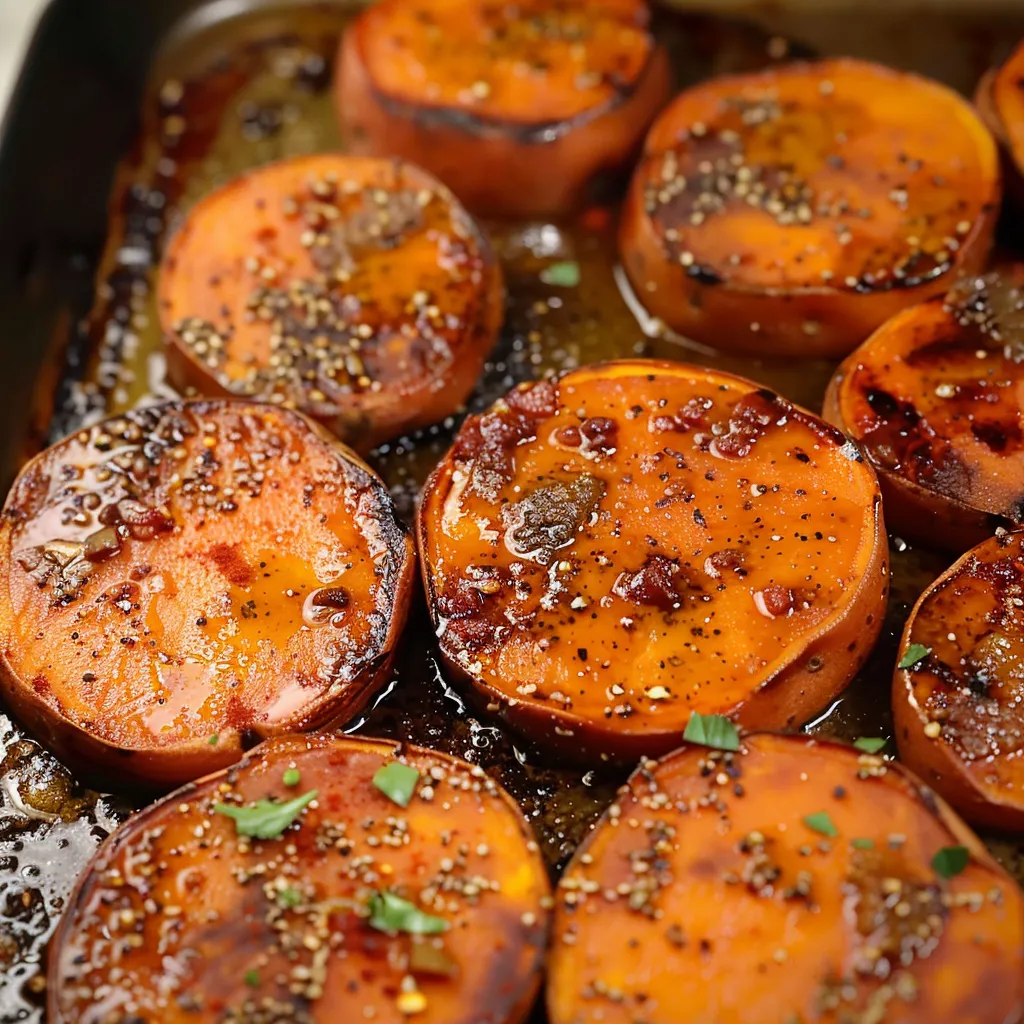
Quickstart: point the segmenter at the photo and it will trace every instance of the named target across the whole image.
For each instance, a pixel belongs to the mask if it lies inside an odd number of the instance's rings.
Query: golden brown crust
[[[0,688],[18,717],[84,777],[118,788],[166,788],[231,764],[244,748],[271,734],[323,726],[357,715],[384,680],[407,610],[416,570],[412,540],[397,523],[386,487],[357,457],[321,428],[297,413],[253,403],[214,400],[170,403],[131,412],[82,431],[36,457],[21,472],[6,502],[0,533]]]

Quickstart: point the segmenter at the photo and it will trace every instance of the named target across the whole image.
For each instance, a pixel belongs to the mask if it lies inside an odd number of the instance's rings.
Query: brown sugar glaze
[[[51,421],[51,442],[103,413],[116,413],[166,392],[154,294],[156,261],[184,209],[236,173],[274,159],[331,149],[339,144],[329,89],[338,37],[350,14],[341,6],[260,8],[223,22],[198,21],[181,27],[158,58],[143,106],[138,139],[119,169],[111,196],[109,237],[98,273],[96,308],[70,343],[67,374],[53,405],[37,414]],[[748,357],[727,357],[644,333],[649,324],[623,298],[616,258],[614,207],[586,213],[572,223],[486,224],[506,273],[510,296],[503,336],[468,406],[478,412],[517,382],[600,360],[636,356],[690,361],[753,378],[795,402],[817,411],[835,364],[822,360],[779,364]],[[81,790],[68,772],[5,719],[0,718],[2,768],[0,845],[0,1019],[41,1020],[39,964],[66,895],[100,838],[128,811],[115,800]],[[596,770],[549,768],[490,721],[477,721],[443,680],[425,610],[419,600],[412,614],[394,681],[369,717],[350,726],[366,736],[402,737],[479,763],[514,795],[534,827],[551,868],[562,866],[625,776]],[[840,700],[810,731],[845,738],[891,735],[889,690],[898,639],[913,600],[953,559],[910,547],[891,537],[892,592],[886,624],[873,656]],[[660,11],[655,30],[669,47],[680,88],[719,73],[751,71],[808,51],[743,22]],[[418,488],[450,444],[457,422],[451,421],[378,449],[369,460],[391,487],[402,517],[409,523]],[[936,23],[936,52],[917,49],[904,60],[916,70],[936,75],[952,49],[979,62],[952,84],[968,91],[991,58],[991,39],[1024,35],[1024,23],[965,34],[962,23]],[[857,32],[844,37],[843,20],[835,22],[833,50],[859,46],[859,57],[896,60],[864,40],[893,40],[899,36],[884,20],[867,33],[860,13]],[[995,856],[1024,879],[1024,852],[1010,840],[987,837]],[[544,268],[566,261],[578,264],[580,283],[572,288],[542,282]],[[775,19],[784,30],[804,31],[797,17]],[[822,27],[822,18],[806,18],[811,33]]]

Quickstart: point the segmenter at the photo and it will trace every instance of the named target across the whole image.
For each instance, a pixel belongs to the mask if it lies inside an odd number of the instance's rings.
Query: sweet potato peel
[[[53,1024],[98,1020],[297,1022],[371,1021],[387,1024],[414,1020],[425,1024],[521,1024],[538,990],[551,901],[547,874],[528,826],[512,800],[478,768],[433,752],[379,741],[321,737],[280,737],[259,746],[234,768],[185,788],[136,816],[105,844],[81,879],[50,948],[49,1019]],[[411,779],[404,808],[380,788],[396,767]]]
[[[683,92],[662,113],[650,131],[624,207],[620,239],[622,260],[638,298],[652,313],[680,333],[721,350],[796,356],[844,356],[898,310],[948,289],[958,272],[980,271],[989,252],[1001,197],[997,146],[970,106],[950,90],[917,76],[854,60],[828,60],[777,68],[762,73],[716,78]]]
[[[103,422],[57,444],[25,466],[7,499],[0,528],[0,682],[5,699],[28,727],[84,775],[115,787],[169,787],[237,761],[243,747],[275,733],[314,728],[357,714],[383,682],[405,615],[415,574],[412,542],[397,522],[384,484],[347,449],[302,415],[264,405],[234,401],[197,401],[154,406]]]
[[[677,364],[637,360],[584,368],[553,381],[521,386],[482,415],[470,418],[426,487],[418,516],[418,539],[431,609],[447,667],[512,724],[563,756],[633,756],[677,747],[692,712],[731,714],[749,728],[798,726],[837,694],[864,660],[881,625],[887,590],[887,553],[876,479],[857,451],[839,432],[767,390],[731,375]]]
[[[1024,1006],[1024,896],[958,817],[907,771],[881,757],[803,736],[747,736],[739,753],[689,749],[641,766],[573,859],[559,885],[547,990],[550,1024],[763,1024],[768,1021],[866,1022],[988,1024],[1018,1020]]]

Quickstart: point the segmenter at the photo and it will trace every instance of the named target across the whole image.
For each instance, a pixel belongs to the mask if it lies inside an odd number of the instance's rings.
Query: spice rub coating
[[[995,143],[970,106],[949,89],[918,76],[859,61],[842,59],[789,65],[761,73],[716,78],[681,93],[652,126],[624,208],[620,237],[622,262],[641,302],[673,330],[721,350],[796,356],[843,356],[898,310],[946,290],[959,272],[978,272],[989,254],[1000,198],[1000,175]]]
[[[458,409],[472,389],[495,342],[503,316],[504,291],[501,269],[484,234],[447,189],[427,173],[401,161],[337,155],[293,158],[246,173],[205,197],[191,210],[171,240],[161,265],[158,296],[161,324],[169,342],[169,375],[178,388],[266,400],[306,412],[363,453],[385,440],[441,420]]]
[[[523,385],[462,427],[450,452],[427,483],[418,515],[418,539],[429,602],[445,663],[515,727],[564,754],[631,757],[678,747],[691,712],[731,714],[749,728],[798,726],[831,700],[855,674],[880,630],[887,591],[887,553],[877,482],[856,448],[836,430],[763,388],[731,375],[680,364],[635,360],[584,368],[555,380]]]
[[[444,181],[474,212],[500,216],[541,217],[567,213],[600,194],[604,178],[619,171],[638,149],[647,127],[669,95],[671,79],[667,55],[648,29],[650,13],[644,0],[529,0],[511,5],[486,0],[383,0],[364,11],[344,33],[334,91],[345,142],[355,151],[378,155],[398,155],[421,165]]]
[[[266,735],[316,727],[355,716],[382,683],[405,616],[415,574],[412,541],[398,524],[384,484],[354,454],[299,413],[254,403],[225,400],[170,403],[134,411],[83,430],[45,451],[23,469],[7,499],[0,525],[0,689],[27,727],[84,774],[115,787],[167,787],[231,764],[243,749]]]
[[[823,415],[859,442],[880,477],[888,526],[905,539],[960,552],[990,536],[997,525],[1014,526],[1024,522],[1024,290],[1024,267],[1017,266],[960,281],[948,295],[905,310],[883,325],[839,367],[826,393]]]
[[[104,845],[77,885],[50,949],[49,1020],[56,1024],[117,1021],[284,1024],[371,1020],[380,1024],[521,1024],[538,989],[551,900],[548,879],[529,826],[511,799],[479,768],[431,751],[380,741],[319,736],[274,738],[258,747],[234,768],[179,791],[133,818]]]
[[[986,1024],[1016,1020],[1024,1007],[1024,896],[956,815],[898,764],[844,746],[797,736],[753,735],[738,754],[690,748],[640,766],[568,867],[558,889],[546,999],[552,1024],[759,1024],[816,1021],[822,1024],[870,1024],[874,1022]]]
[[[971,822],[1014,831],[1024,830],[1024,534],[1000,534],[973,548],[923,593],[906,624],[893,684],[893,705],[897,740],[902,759]]]

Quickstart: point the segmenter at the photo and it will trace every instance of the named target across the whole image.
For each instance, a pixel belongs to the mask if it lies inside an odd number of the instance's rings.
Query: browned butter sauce
[[[97,305],[72,347],[70,365],[53,410],[51,441],[101,416],[170,395],[163,379],[162,347],[153,296],[156,264],[167,236],[191,203],[238,172],[274,159],[339,147],[328,88],[338,36],[350,15],[351,5],[291,6],[254,9],[225,20],[197,19],[180,27],[158,58],[135,146],[122,163],[112,196],[110,234],[97,279]],[[785,364],[751,358],[727,358],[659,334],[624,289],[614,245],[613,207],[568,224],[528,223],[488,226],[507,273],[509,304],[503,336],[469,404],[479,411],[519,381],[605,359],[641,355],[698,362],[753,378],[816,411],[834,365],[820,360]],[[55,760],[0,716],[0,1022],[39,1020],[45,947],[73,881],[99,842],[129,811],[115,799],[82,790]],[[548,766],[489,722],[477,720],[441,676],[430,626],[420,599],[406,632],[403,658],[389,687],[367,717],[349,727],[367,735],[408,739],[480,763],[514,795],[533,824],[551,869],[563,864],[623,779],[596,766],[586,772]],[[891,735],[889,693],[896,643],[912,601],[951,559],[911,548],[891,537],[892,597],[881,641],[859,678],[810,731],[847,738]],[[892,39],[907,38],[905,63],[933,74],[949,62],[955,84],[967,89],[989,60],[993,32],[964,22],[935,20],[934,47],[883,13],[873,18],[777,17],[781,27],[834,36],[838,46],[892,61]],[[680,86],[723,72],[749,70],[808,52],[761,28],[716,17],[659,13],[658,32],[670,47]],[[386,480],[406,522],[411,517],[418,488],[448,446],[458,423],[453,420],[379,448],[370,460]],[[1023,879],[1024,854],[1012,841],[990,838],[992,851]],[[579,285],[568,287],[541,280],[544,269],[566,261],[579,267]]]

